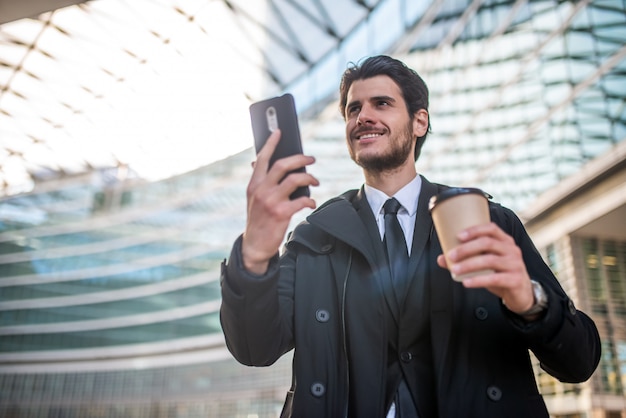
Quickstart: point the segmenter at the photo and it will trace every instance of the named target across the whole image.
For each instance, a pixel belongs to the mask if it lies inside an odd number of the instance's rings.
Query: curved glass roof
[[[37,180],[60,177],[104,167],[130,167],[129,173],[150,179],[162,178],[201,166],[249,147],[251,143],[247,107],[252,101],[297,88],[298,104],[303,111],[336,89],[337,76],[345,64],[344,56],[333,65],[333,58],[359,29],[368,28],[375,13],[398,9],[400,2],[388,0],[268,0],[251,2],[242,0],[140,0],[129,2],[118,0],[90,1],[46,12],[33,18],[21,18],[40,10],[41,3],[32,0],[0,5],[0,195],[29,191]],[[357,54],[357,58],[380,49],[396,39],[404,28],[401,26]],[[333,77],[326,77],[328,62],[332,65]],[[52,1],[48,7],[76,2]]]
[[[31,0],[14,4],[0,4],[0,46],[0,196],[30,191],[43,180],[114,167],[104,182],[139,177],[153,181],[186,172],[249,148],[252,142],[247,107],[253,101],[288,91],[294,94],[303,121],[314,123],[314,135],[341,136],[343,129],[336,110],[326,106],[335,99],[339,77],[347,62],[380,52],[401,55],[422,74],[430,87],[433,133],[418,163],[418,170],[443,182],[482,184],[495,195],[501,191],[514,208],[521,209],[541,191],[579,170],[582,164],[609,149],[626,136],[625,88],[626,24],[621,3],[610,0],[568,2],[511,0],[433,0],[425,3],[402,0],[139,0],[97,0],[48,11],[34,18],[14,19],[32,14],[39,2]],[[76,2],[59,0],[47,3],[59,5]],[[557,153],[544,153],[545,148],[563,149]]]

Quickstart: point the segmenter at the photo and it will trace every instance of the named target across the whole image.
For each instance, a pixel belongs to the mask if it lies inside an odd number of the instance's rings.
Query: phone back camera
[[[269,132],[273,132],[279,128],[278,125],[277,114],[276,109],[272,106],[267,108],[266,112],[266,116]]]

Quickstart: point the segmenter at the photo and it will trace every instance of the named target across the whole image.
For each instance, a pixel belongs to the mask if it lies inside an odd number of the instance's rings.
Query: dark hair
[[[340,109],[342,116],[345,120],[345,110],[347,103],[347,97],[348,91],[354,81],[371,78],[380,75],[384,75],[390,77],[400,88],[407,107],[408,114],[413,117],[416,112],[421,109],[428,111],[428,88],[418,73],[399,60],[384,55],[380,55],[367,58],[360,64],[351,63],[342,76],[339,90],[340,96]],[[431,131],[430,120],[428,120],[428,128],[426,133],[422,136],[417,138],[414,155],[415,161],[417,161],[421,151],[422,146],[426,139],[427,134]]]

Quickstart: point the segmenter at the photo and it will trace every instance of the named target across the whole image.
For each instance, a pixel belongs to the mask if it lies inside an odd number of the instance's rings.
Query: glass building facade
[[[604,335],[610,335],[614,337],[605,340],[601,368],[598,373],[600,378],[594,381],[596,390],[601,393],[607,393],[622,396],[626,395],[626,241],[605,240],[594,238],[580,238],[574,243],[576,250],[580,252],[578,260],[584,282],[587,287],[591,312],[596,319],[600,330]]]
[[[291,379],[289,354],[270,368],[248,368],[235,363],[225,347],[219,323],[220,265],[245,223],[245,193],[253,152],[248,150],[211,165],[158,182],[144,182],[123,169],[102,170],[39,184],[31,192],[0,199],[0,417],[277,417]],[[626,180],[626,3],[622,1],[499,1],[435,0],[417,10],[406,1],[407,15],[416,16],[414,25],[398,20],[405,33],[391,44],[361,53],[342,51],[344,63],[373,52],[392,52],[421,73],[431,91],[430,110],[432,129],[416,168],[434,182],[481,187],[521,215],[542,253],[578,306],[593,316],[602,334],[603,352],[600,366],[590,381],[578,385],[560,384],[537,367],[537,381],[554,417],[585,418],[616,417],[626,414],[626,202]],[[317,112],[302,119],[305,152],[318,158],[310,170],[322,184],[312,192],[318,203],[343,191],[360,186],[363,178],[345,151],[342,121],[335,102],[320,98]],[[320,82],[313,73],[291,85],[301,95]]]
[[[219,277],[221,261],[228,255],[228,245],[244,226],[242,198],[251,154],[246,152],[224,161],[182,176],[155,183],[118,180],[117,173],[97,172],[48,186],[45,191],[4,199],[1,203],[2,231],[0,235],[0,417],[86,417],[235,416],[243,411],[261,416],[275,416],[282,405],[282,396],[288,384],[290,363],[287,357],[273,368],[252,370],[237,364],[226,350],[219,322],[220,290]]]

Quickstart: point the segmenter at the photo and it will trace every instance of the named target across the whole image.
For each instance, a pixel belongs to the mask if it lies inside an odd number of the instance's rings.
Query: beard
[[[357,156],[353,148],[349,146],[349,153],[352,160],[363,169],[372,173],[380,173],[393,170],[404,164],[409,155],[414,152],[412,137],[412,124],[410,121],[403,131],[396,135],[389,137],[389,150],[385,153],[381,155],[369,155]]]

